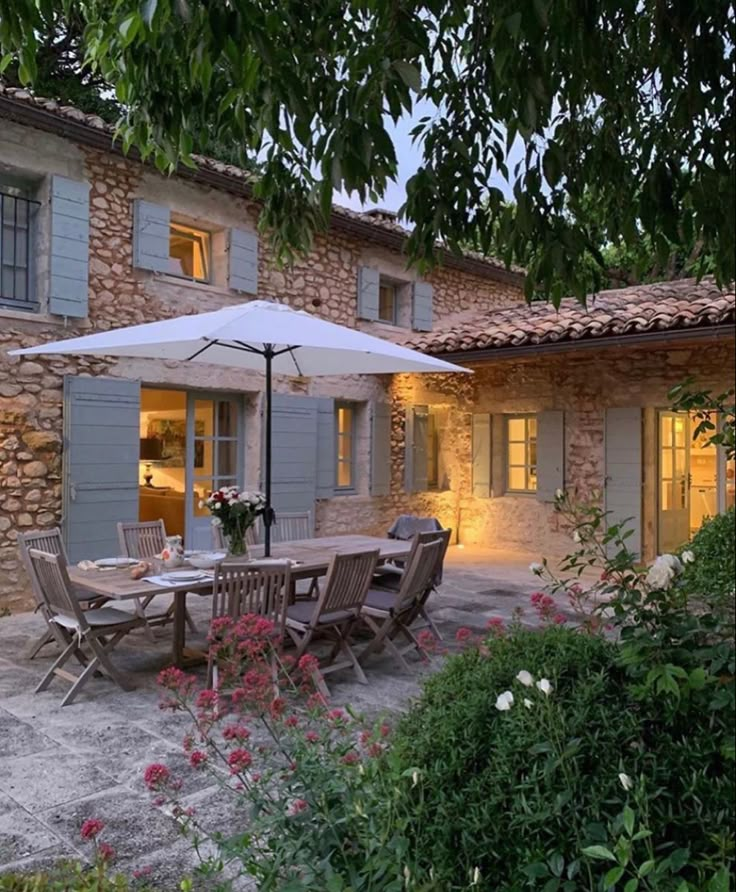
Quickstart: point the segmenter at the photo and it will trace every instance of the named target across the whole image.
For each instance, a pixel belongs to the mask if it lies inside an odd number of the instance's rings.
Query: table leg
[[[184,658],[184,651],[186,636],[186,591],[176,591],[174,595],[173,633],[172,654],[172,661],[175,666],[179,668],[183,668]]]

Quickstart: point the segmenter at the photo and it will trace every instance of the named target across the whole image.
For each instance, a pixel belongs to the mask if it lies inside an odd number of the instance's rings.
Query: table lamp
[[[140,438],[140,453],[139,457],[140,461],[146,462],[144,477],[146,487],[152,488],[152,463],[160,461],[163,456],[163,444],[161,440],[155,437],[148,437],[146,438]]]

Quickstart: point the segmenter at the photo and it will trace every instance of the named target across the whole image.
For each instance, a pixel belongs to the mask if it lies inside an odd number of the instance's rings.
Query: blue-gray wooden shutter
[[[405,433],[405,489],[410,492],[425,492],[428,488],[427,446],[428,444],[428,417],[429,411],[427,406],[414,406],[406,410]]]
[[[472,493],[475,498],[490,498],[492,489],[492,465],[491,461],[492,449],[492,416],[487,413],[472,414]]]
[[[167,273],[170,269],[170,213],[169,208],[137,198],[134,202],[133,225],[133,266],[161,273]]]
[[[329,398],[318,398],[317,461],[317,498],[325,499],[330,498],[334,495],[336,482],[336,441],[335,408],[334,400]]]
[[[88,312],[89,270],[89,183],[69,179],[55,174],[51,179],[50,224],[50,276],[48,309],[51,314],[78,318],[86,317]]]
[[[493,498],[505,495],[507,487],[507,425],[505,416],[501,414],[493,414],[491,421],[491,494]]]
[[[637,555],[641,555],[642,543],[642,413],[640,408],[619,408],[605,410],[605,509],[608,513],[607,522],[609,526],[628,521],[625,528],[632,531],[632,535],[626,539],[627,548]],[[608,551],[616,551],[611,545]]]
[[[431,331],[433,323],[433,286],[427,282],[419,280],[414,282],[412,296],[412,329],[419,331]]]
[[[537,413],[537,487],[536,496],[538,500],[550,502],[554,501],[557,490],[564,490],[565,482],[564,476],[565,458],[565,435],[564,412],[556,410],[550,410]]]
[[[391,405],[378,401],[371,403],[371,426],[370,495],[375,496],[386,496],[390,494],[391,478]]]
[[[370,267],[358,267],[358,290],[357,313],[358,317],[365,320],[374,321],[379,319],[379,298],[380,274],[378,270]]]
[[[230,288],[237,291],[256,295],[258,291],[258,236],[254,233],[237,229],[231,229],[229,236],[228,283]]]
[[[63,431],[63,512],[62,529],[70,561],[115,556],[119,553],[117,526],[118,521],[136,522],[139,518],[140,385],[138,381],[101,377],[65,376],[64,381]]]
[[[310,397],[274,394],[272,405],[272,503],[276,512],[297,512],[310,511],[314,515],[317,481],[318,423],[318,399]]]

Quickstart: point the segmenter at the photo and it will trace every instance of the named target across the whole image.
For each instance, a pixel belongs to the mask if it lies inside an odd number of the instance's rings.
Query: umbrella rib
[[[298,345],[292,345],[294,346],[289,346],[275,353],[275,356],[281,355],[287,353],[289,353],[299,376],[303,376],[303,374],[296,357],[294,353],[294,349],[298,349]]]

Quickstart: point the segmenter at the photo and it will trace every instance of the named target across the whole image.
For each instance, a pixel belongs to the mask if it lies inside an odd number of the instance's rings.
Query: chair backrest
[[[437,565],[434,571],[431,584],[435,587],[442,583],[444,561],[451,538],[452,530],[448,528],[444,528],[431,532],[417,533],[417,540],[418,544],[425,544],[440,539],[442,546],[437,561]]]
[[[121,522],[117,523],[119,543],[122,555],[136,559],[144,559],[151,558],[159,554],[166,547],[166,532],[163,519],[155,521],[143,522]]]
[[[434,517],[425,517],[413,515],[399,515],[390,528],[387,533],[388,537],[393,539],[408,540],[412,539],[417,533],[435,531],[443,528],[438,519]]]
[[[278,630],[283,633],[291,584],[291,566],[289,561],[270,561],[261,563],[255,562],[242,563],[228,562],[221,563],[216,566],[213,589],[213,604],[212,619],[226,615],[235,618],[247,614],[256,614],[272,619]]]
[[[277,513],[275,524],[271,527],[271,541],[277,543],[302,540],[312,538],[313,534],[312,517],[311,512]]]
[[[426,594],[433,586],[436,573],[443,551],[443,542],[437,535],[433,541],[418,544],[405,569],[397,596],[395,611],[399,612],[422,600]]]
[[[40,593],[50,619],[59,615],[75,620],[81,630],[86,631],[89,625],[77,600],[72,593],[67,571],[67,564],[63,554],[55,554],[31,548],[28,552],[30,571]]]
[[[379,559],[380,551],[378,549],[336,555],[332,558],[321,594],[310,622],[315,623],[320,615],[338,611],[356,611],[363,605]]]
[[[251,547],[259,544],[260,540],[260,533],[262,526],[262,519],[258,517],[255,524],[246,530],[245,539],[247,547]],[[216,525],[212,524],[212,541],[214,549],[219,551],[226,550],[228,546],[222,528],[220,524]]]
[[[34,549],[53,554],[61,554],[67,557],[60,529],[56,527],[48,530],[35,530],[17,534],[17,540],[22,561],[30,579],[32,592],[37,604],[44,603],[42,595],[38,588],[36,577],[32,569],[28,553],[30,549]]]

